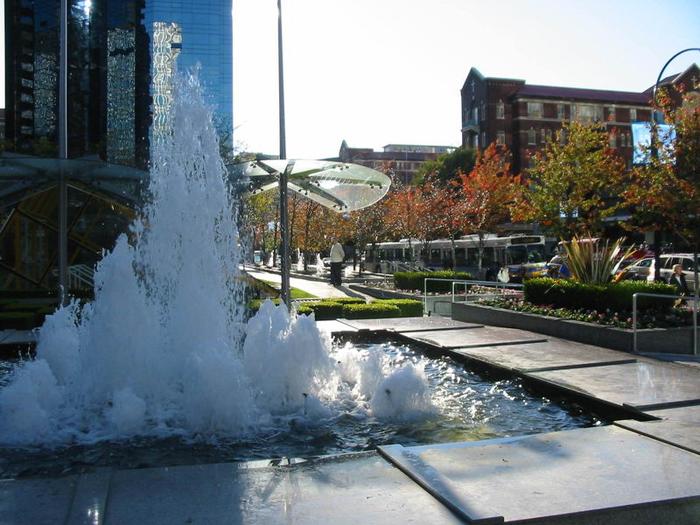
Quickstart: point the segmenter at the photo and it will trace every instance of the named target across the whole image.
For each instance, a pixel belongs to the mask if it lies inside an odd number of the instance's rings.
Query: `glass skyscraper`
[[[149,153],[149,129],[156,133],[165,125],[171,94],[173,73],[176,68],[182,71],[201,65],[200,74],[214,112],[216,122],[226,140],[231,141],[232,105],[232,0],[68,0],[68,157],[96,156],[110,162],[145,167]],[[42,156],[57,155],[59,79],[60,0],[6,0],[6,149]]]

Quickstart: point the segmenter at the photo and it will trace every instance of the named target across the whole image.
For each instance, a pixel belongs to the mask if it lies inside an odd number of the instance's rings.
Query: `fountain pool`
[[[545,431],[597,424],[594,418],[571,413],[548,400],[531,396],[515,382],[488,382],[446,359],[429,360],[409,348],[387,344],[334,347],[327,336],[320,333],[313,318],[297,316],[267,301],[253,318],[245,322],[235,200],[229,184],[228,173],[221,160],[214,126],[196,77],[186,75],[177,81],[171,119],[173,132],[153,139],[149,189],[150,199],[131,228],[96,267],[94,302],[82,306],[75,301],[48,317],[39,331],[35,358],[0,366],[0,472],[2,476],[56,475],[101,465],[128,467],[324,454],[370,449],[379,444],[450,441]]]
[[[354,451],[370,450],[379,445],[394,443],[410,445],[474,440],[562,430],[601,424],[600,420],[577,409],[530,393],[516,380],[489,381],[449,358],[429,358],[409,346],[390,343],[373,344],[363,343],[334,348],[331,355],[341,363],[341,376],[347,390],[331,413],[319,418],[305,417],[303,411],[274,417],[254,435],[234,437],[219,436],[215,439],[204,439],[200,436],[139,437],[79,444],[64,443],[58,446],[0,447],[0,477],[50,476],[81,472],[101,466],[126,468],[251,460],[284,457],[305,457]],[[372,384],[374,367],[360,365],[379,361],[386,375],[390,370],[408,370],[408,364],[420,371],[417,377],[412,374],[399,375],[383,382],[380,388]],[[353,399],[352,390],[380,390],[383,406],[361,395],[359,402]],[[401,411],[392,406],[392,397],[405,400],[416,394],[417,386],[419,402],[410,404]],[[0,369],[0,385],[8,382],[11,367],[6,363]],[[428,390],[423,390],[423,378]]]

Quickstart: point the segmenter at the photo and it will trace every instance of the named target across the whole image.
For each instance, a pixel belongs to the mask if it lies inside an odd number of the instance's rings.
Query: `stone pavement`
[[[535,435],[473,442],[411,447],[391,445],[374,452],[309,460],[289,460],[126,470],[103,469],[90,474],[54,479],[7,480],[0,482],[0,525],[15,523],[108,523],[112,524],[163,523],[436,523],[493,523],[597,525],[700,524],[700,369],[520,331],[483,327],[435,317],[370,321],[319,321],[319,329],[335,334],[384,333],[459,359],[523,378],[527,382],[611,407],[626,416],[612,425]],[[485,344],[477,343],[481,333]]]
[[[319,298],[344,297],[348,296],[343,287],[335,287],[331,285],[326,281],[321,281],[298,277],[290,277],[290,286],[302,290]],[[246,272],[253,277],[260,280],[281,284],[281,277],[279,273],[247,268]]]

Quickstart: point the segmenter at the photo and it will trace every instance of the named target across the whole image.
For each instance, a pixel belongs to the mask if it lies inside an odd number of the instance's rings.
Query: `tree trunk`
[[[456,254],[456,244],[455,240],[454,235],[450,237],[451,245],[452,267],[452,268],[455,272],[457,267]]]

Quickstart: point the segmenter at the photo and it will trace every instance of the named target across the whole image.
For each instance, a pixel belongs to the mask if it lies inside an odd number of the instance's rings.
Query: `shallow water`
[[[267,422],[257,435],[240,438],[203,439],[199,436],[175,436],[164,438],[134,438],[122,441],[110,441],[53,448],[0,448],[0,478],[35,476],[55,476],[89,471],[97,467],[135,468],[292,457],[305,457],[346,452],[370,450],[379,445],[394,443],[409,445],[474,440],[555,431],[604,424],[598,417],[584,413],[577,406],[568,406],[531,394],[516,379],[489,381],[449,358],[430,359],[407,346],[388,344],[356,344],[350,351],[358,350],[368,355],[381,355],[385,367],[396,370],[410,363],[424,372],[428,384],[430,401],[434,409],[408,419],[375,417],[370,407],[371,401],[361,402],[345,400],[326,418],[306,418],[302,415],[277,417]],[[10,368],[7,363],[0,363],[0,385],[6,381]],[[348,353],[348,348],[336,348],[333,355],[341,359]],[[390,395],[402,395],[400,381]]]

